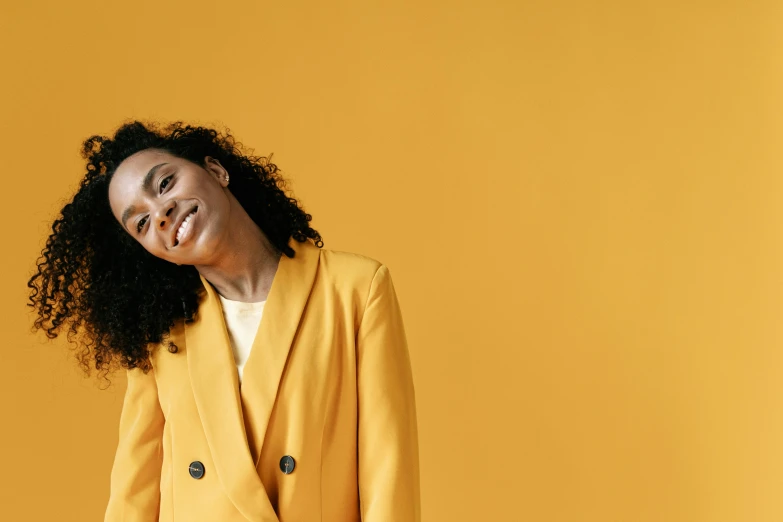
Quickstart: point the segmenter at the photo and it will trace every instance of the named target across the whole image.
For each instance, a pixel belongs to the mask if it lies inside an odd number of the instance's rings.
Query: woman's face
[[[218,250],[218,246],[228,227],[231,196],[227,188],[226,171],[214,158],[205,157],[206,168],[157,149],[146,149],[126,158],[117,168],[109,185],[109,200],[112,212],[123,228],[149,252],[159,258],[181,265],[206,265]]]

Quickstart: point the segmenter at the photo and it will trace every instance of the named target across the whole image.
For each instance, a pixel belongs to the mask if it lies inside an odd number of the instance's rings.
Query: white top
[[[252,303],[229,300],[218,294],[222,306],[223,314],[227,328],[238,372],[239,381],[241,384],[244,367],[250,353],[254,339],[258,330],[266,300]]]

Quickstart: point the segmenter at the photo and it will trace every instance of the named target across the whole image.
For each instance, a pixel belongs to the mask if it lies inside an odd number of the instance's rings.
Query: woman
[[[39,314],[35,324],[53,338],[67,321],[70,333],[85,332],[88,341],[77,356],[86,372],[96,369],[104,375],[117,366],[126,370],[128,383],[119,424],[119,440],[110,477],[110,493],[105,522],[161,521],[192,522],[420,521],[418,440],[413,381],[402,316],[388,267],[360,254],[327,250],[296,200],[285,195],[285,181],[267,158],[246,155],[230,134],[177,122],[164,127],[134,121],[120,127],[113,137],[92,136],[83,143],[87,172],[71,202],[62,209],[30,282],[32,304]]]

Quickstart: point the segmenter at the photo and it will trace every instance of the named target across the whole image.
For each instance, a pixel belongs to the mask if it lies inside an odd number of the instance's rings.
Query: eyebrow
[[[145,176],[142,182],[142,191],[149,191],[152,183],[152,179],[159,168],[163,166],[169,164],[165,162],[157,165],[153,166]],[[135,205],[130,205],[122,214],[121,219],[124,227],[127,229],[126,221],[136,210]]]

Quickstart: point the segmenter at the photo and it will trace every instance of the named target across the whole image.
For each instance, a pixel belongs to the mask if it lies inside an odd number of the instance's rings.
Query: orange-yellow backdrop
[[[783,3],[773,2],[641,0],[318,2],[76,1],[3,2],[0,12],[0,134],[3,193],[2,320],[5,337],[0,374],[0,519],[17,521],[98,521],[104,513],[124,383],[120,375],[108,392],[80,377],[67,342],[31,334],[26,283],[55,213],[70,197],[85,169],[77,151],[81,140],[94,133],[109,133],[126,118],[180,119],[226,126],[244,143],[279,164],[331,249],[360,252],[385,262],[393,272],[406,323],[416,384],[420,427],[423,512],[426,521],[783,521],[783,366],[781,316],[782,265]]]

